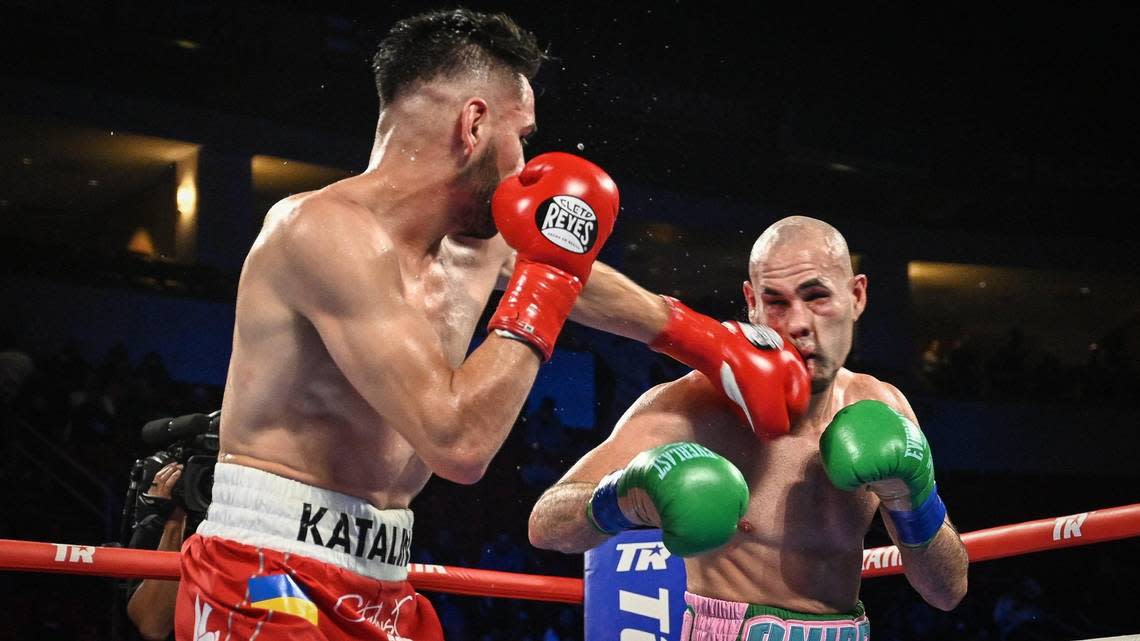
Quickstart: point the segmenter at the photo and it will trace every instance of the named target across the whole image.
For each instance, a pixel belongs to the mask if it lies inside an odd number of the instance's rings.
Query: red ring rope
[[[1140,503],[1060,517],[1043,519],[971,532],[962,536],[971,561],[981,561],[1047,550],[1102,542],[1140,536]],[[179,578],[179,553],[0,539],[0,570],[53,572],[126,578],[175,579]],[[448,566],[412,564],[409,579],[417,590],[581,604],[584,592],[582,579],[522,574]],[[890,546],[864,550],[863,576],[867,578],[903,572],[897,548]]]
[[[176,579],[180,578],[179,553],[123,548],[88,546],[0,539],[0,570],[34,571],[105,576],[121,578]],[[412,563],[408,579],[417,590],[447,592],[456,594],[550,601],[578,604],[583,602],[584,591],[582,579],[523,574],[449,566],[416,564]]]
[[[1068,516],[1042,519],[970,532],[962,535],[971,562],[1021,555],[1041,551],[1090,544],[1140,536],[1140,503],[1086,512]],[[865,550],[863,557],[863,577],[867,578],[903,572],[897,547],[889,546]]]

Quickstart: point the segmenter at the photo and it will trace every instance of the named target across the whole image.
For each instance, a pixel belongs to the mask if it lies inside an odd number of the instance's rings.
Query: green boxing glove
[[[879,497],[891,516],[901,545],[913,547],[927,546],[939,530],[946,516],[946,507],[937,493],[931,452],[925,437],[917,425],[884,403],[865,399],[848,406],[838,412],[821,437],[820,448],[823,465],[830,480],[838,488],[850,491],[867,484]]]
[[[686,442],[676,442],[643,451],[622,470],[615,471],[602,479],[587,506],[587,516],[597,529],[608,534],[615,534],[623,530],[647,527],[661,527],[664,545],[674,554],[685,557],[700,554],[727,543],[736,531],[738,522],[746,512],[749,500],[748,486],[740,471],[724,457],[698,444]]]

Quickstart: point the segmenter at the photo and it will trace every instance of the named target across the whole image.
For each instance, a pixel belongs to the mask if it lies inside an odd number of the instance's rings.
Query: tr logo
[[[667,566],[667,560],[671,555],[661,542],[646,542],[642,543],[619,543],[616,547],[621,554],[615,571],[619,572],[640,571],[649,569],[656,570],[665,570]]]
[[[97,549],[93,546],[82,546],[63,544],[53,544],[56,548],[56,552],[54,558],[54,562],[65,562],[90,564],[94,563],[93,555]]]
[[[1088,512],[1070,516],[1056,518],[1052,534],[1052,539],[1056,541],[1064,539],[1077,538],[1082,536],[1080,528],[1088,516]]]

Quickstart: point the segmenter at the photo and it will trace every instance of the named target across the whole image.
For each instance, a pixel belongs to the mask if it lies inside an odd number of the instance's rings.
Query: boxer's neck
[[[821,432],[829,423],[831,419],[838,410],[846,404],[845,400],[850,371],[841,367],[826,389],[811,396],[808,409],[800,423],[801,425],[810,426],[810,429]]]
[[[414,251],[429,254],[437,250],[442,239],[459,231],[455,213],[464,209],[472,198],[446,142],[423,126],[407,125],[403,119],[387,122],[382,114],[367,170],[360,176],[367,188],[361,199],[367,208],[380,218],[393,239]]]

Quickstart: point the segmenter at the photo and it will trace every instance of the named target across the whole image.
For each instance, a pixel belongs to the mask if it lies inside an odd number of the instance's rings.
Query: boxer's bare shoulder
[[[296,195],[280,201],[267,214],[263,228],[251,251],[243,274],[271,280],[283,296],[300,304],[307,302],[339,308],[361,297],[354,295],[348,300],[329,299],[343,289],[335,286],[339,282],[371,282],[380,277],[388,287],[399,287],[399,266],[390,237],[373,212],[336,189],[327,188],[319,191]],[[322,299],[309,300],[317,295]]]
[[[912,420],[916,420],[912,409],[904,394],[894,385],[867,374],[853,372],[844,368],[838,372],[836,379],[836,398],[840,401],[834,409],[836,412],[843,407],[862,400],[876,400],[887,404],[903,414]]]
[[[585,456],[567,472],[562,482],[596,482],[611,471],[624,466],[641,451],[671,442],[684,441],[707,442],[708,436],[726,428],[735,431],[742,429],[727,402],[702,373],[692,372],[678,379],[658,385],[644,393],[623,415],[608,438]]]
[[[341,313],[363,308],[375,309],[377,303],[387,303],[386,309],[398,309],[404,303],[421,311],[438,331],[453,366],[461,360],[475,322],[511,250],[499,235],[486,239],[447,235],[426,255],[401,246],[395,226],[376,203],[362,204],[350,179],[321,190],[285,198],[271,209],[246,266],[261,262],[266,276],[273,279],[279,293],[305,313]]]
[[[736,429],[740,426],[727,401],[702,373],[694,371],[673,381],[656,386],[641,396],[637,402],[629,408],[615,428],[610,440],[638,441],[645,445],[644,449],[670,442],[686,440],[705,441],[705,437],[724,429]]]

